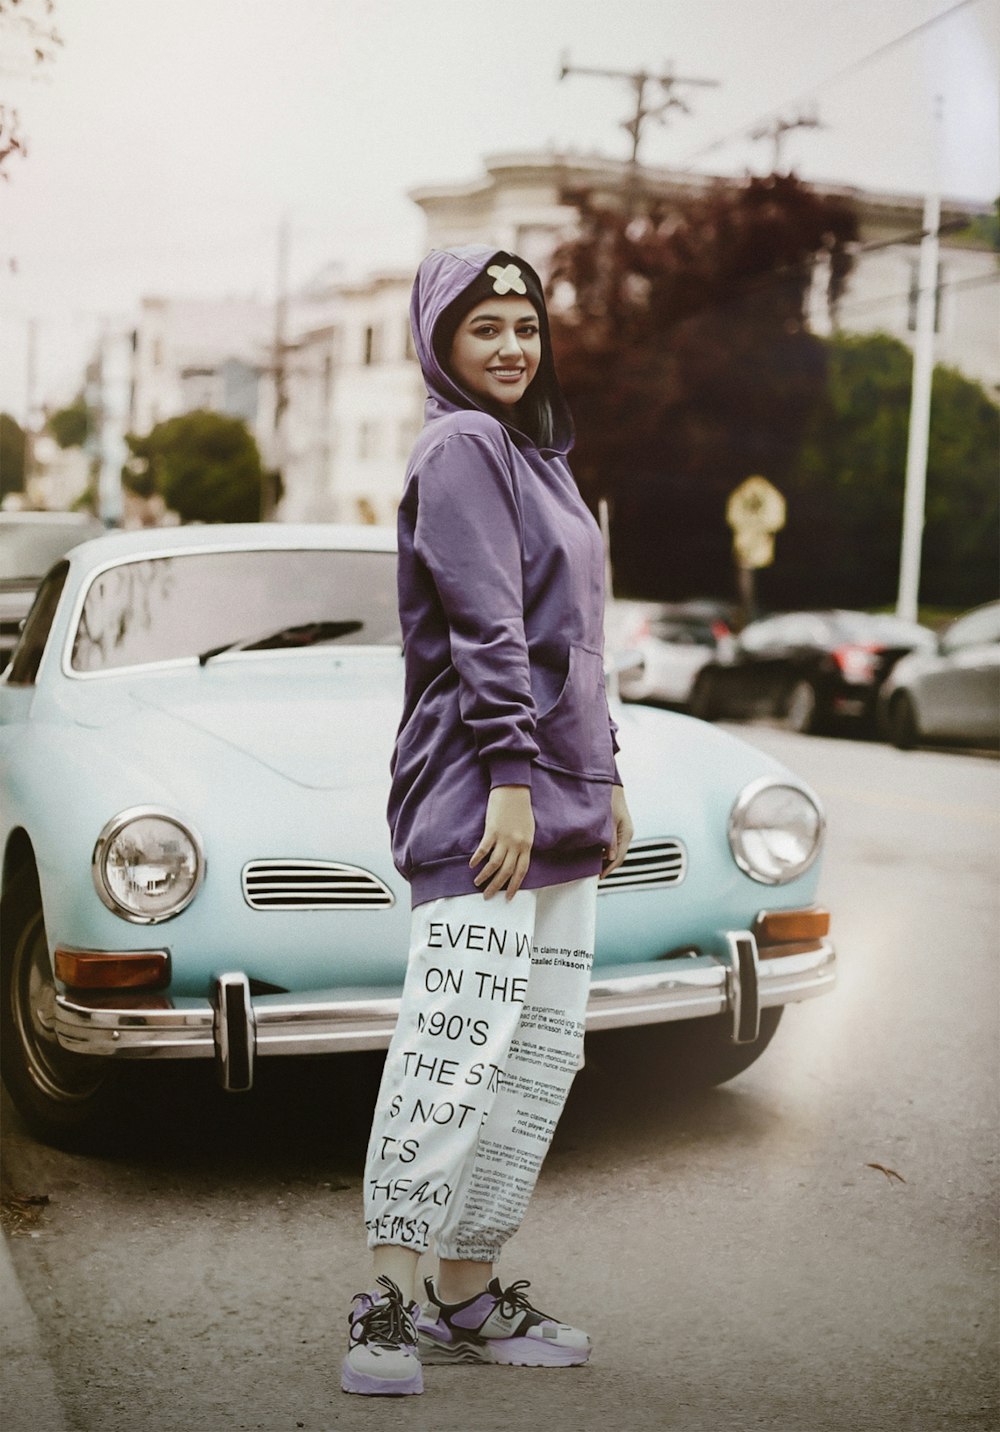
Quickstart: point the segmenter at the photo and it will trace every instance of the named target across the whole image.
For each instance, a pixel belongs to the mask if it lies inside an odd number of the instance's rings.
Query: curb
[[[54,1374],[44,1350],[39,1325],[23,1291],[14,1266],[7,1235],[0,1237],[0,1348],[3,1354],[0,1382],[0,1416],[4,1432],[70,1432],[56,1389]]]

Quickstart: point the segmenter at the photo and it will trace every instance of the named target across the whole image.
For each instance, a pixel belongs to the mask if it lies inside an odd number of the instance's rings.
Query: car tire
[[[51,1028],[56,988],[49,957],[40,892],[35,867],[29,863],[16,872],[7,883],[0,908],[2,943],[0,950],[0,1071],[12,1101],[32,1133],[43,1142],[69,1149],[89,1148],[101,1143],[117,1108],[118,1074],[104,1058],[71,1053],[60,1046]]]
[[[677,1083],[690,1088],[711,1087],[731,1080],[749,1068],[764,1052],[777,1030],[784,1008],[779,1006],[761,1010],[758,1038],[751,1043],[737,1044],[731,1039],[732,1019],[727,1015],[681,1022],[669,1027],[671,1061]]]
[[[920,735],[914,705],[911,697],[906,691],[900,690],[893,693],[888,707],[887,726],[890,739],[893,745],[902,750],[911,750],[919,743]]]
[[[659,1087],[680,1093],[713,1087],[731,1080],[749,1068],[764,1052],[777,1030],[784,1008],[778,1005],[761,1010],[758,1038],[751,1043],[737,1044],[732,1041],[732,1016],[724,1015],[607,1031],[588,1037],[590,1053],[597,1068],[655,1080]]]
[[[802,678],[794,683],[787,695],[784,707],[784,720],[787,728],[800,734],[809,734],[815,732],[818,727],[819,700],[817,690],[812,681]]]
[[[716,686],[710,675],[702,673],[695,680],[688,703],[689,715],[705,721],[715,721],[721,714]]]

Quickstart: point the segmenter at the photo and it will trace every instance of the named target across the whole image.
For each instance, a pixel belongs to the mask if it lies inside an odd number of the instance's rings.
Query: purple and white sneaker
[[[381,1296],[375,1293],[355,1294],[349,1316],[350,1344],[342,1366],[341,1388],[344,1392],[366,1395],[405,1395],[423,1393],[422,1369],[417,1353],[417,1336],[415,1321],[419,1308],[415,1302],[407,1306],[397,1285],[384,1275],[377,1279],[377,1285],[385,1290]]]
[[[447,1305],[438,1298],[432,1278],[424,1279],[428,1298],[417,1318],[420,1358],[424,1364],[483,1363],[517,1366],[575,1366],[588,1362],[592,1348],[588,1334],[554,1319],[534,1307],[523,1292],[530,1284],[522,1279],[503,1289],[496,1278],[491,1279],[485,1292],[462,1302]]]

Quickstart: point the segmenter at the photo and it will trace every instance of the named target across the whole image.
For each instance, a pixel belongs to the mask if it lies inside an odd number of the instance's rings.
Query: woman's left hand
[[[602,878],[608,875],[620,865],[625,857],[634,833],[634,828],[626,802],[623,787],[616,785],[612,787],[611,803],[614,832],[612,839],[607,848],[602,868]]]

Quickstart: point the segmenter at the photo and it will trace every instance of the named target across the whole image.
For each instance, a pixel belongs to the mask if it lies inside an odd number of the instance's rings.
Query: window
[[[123,562],[96,575],[90,584],[74,639],[71,667],[78,672],[99,672],[170,661],[195,661],[200,654],[241,642],[249,653],[311,644],[300,639],[313,626],[325,629],[314,640],[329,643],[392,645],[399,643],[394,554],[317,548],[196,553]]]
[[[1000,641],[1000,603],[991,605],[971,612],[956,621],[943,636],[941,646],[946,653],[965,647],[991,644]]]
[[[362,361],[365,366],[370,366],[378,362],[380,358],[380,333],[377,325],[367,325],[363,331],[363,342]]]
[[[68,563],[62,562],[53,568],[41,585],[26,619],[17,645],[13,654],[8,677],[8,684],[29,685],[34,682],[69,569]]]
[[[365,420],[360,423],[358,431],[358,458],[366,460],[378,457],[380,436],[379,425],[375,420]]]
[[[405,359],[409,361],[417,361],[417,357],[413,339],[412,329],[408,317],[404,322],[404,343],[403,350]]]

